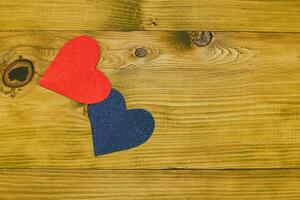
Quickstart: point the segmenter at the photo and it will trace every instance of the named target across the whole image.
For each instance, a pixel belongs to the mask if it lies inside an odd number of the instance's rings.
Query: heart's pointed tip
[[[100,103],[108,98],[109,95],[111,90],[107,90],[109,91],[105,91],[99,94],[96,98],[93,96],[92,95],[91,99],[86,99],[81,102],[81,103],[86,104],[87,104],[91,105]]]
[[[91,94],[95,92],[96,94],[92,96],[92,99],[87,103],[85,104],[96,104],[101,102],[107,99],[109,96],[112,90],[110,81],[108,77],[100,71],[98,69],[97,71],[99,75],[99,79],[96,79],[99,81],[97,85],[99,86],[94,88],[98,88],[96,89]]]
[[[100,148],[98,151],[97,147],[94,147],[94,153],[95,157],[102,156],[116,152],[118,151],[102,151]]]
[[[56,93],[60,95],[62,95],[72,100],[82,104],[96,104],[101,102],[108,98],[110,94],[111,90],[111,86],[109,80],[108,81],[104,81],[103,84],[99,84],[99,89],[88,92],[84,95],[80,96],[76,95],[78,93],[69,92],[66,90],[62,90],[54,84],[53,84],[47,79],[43,77],[39,80],[38,85],[39,85],[44,88]]]

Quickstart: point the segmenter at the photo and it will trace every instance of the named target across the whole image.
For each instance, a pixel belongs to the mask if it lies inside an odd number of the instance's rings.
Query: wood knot
[[[138,48],[136,49],[134,54],[135,54],[136,57],[141,58],[145,57],[147,53],[146,49],[143,47]]]
[[[156,19],[152,19],[151,18],[150,23],[152,27],[156,27],[158,24]]]
[[[211,40],[212,40],[213,34],[209,31],[202,31],[204,32],[197,33],[193,33],[192,36],[192,40],[193,44],[194,44],[199,47],[204,47],[210,44]]]
[[[3,83],[9,87],[14,88],[16,88],[24,86],[29,83],[32,79],[34,72],[34,67],[31,61],[25,59],[22,59],[15,61],[7,66],[4,72],[2,77]]]

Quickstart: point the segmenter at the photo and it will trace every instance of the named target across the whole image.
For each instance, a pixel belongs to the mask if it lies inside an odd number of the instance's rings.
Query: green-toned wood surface
[[[298,170],[210,170],[110,170],[0,170],[0,198],[7,200],[19,199],[32,200],[48,199],[81,200],[92,200],[96,199],[111,200],[175,200],[180,200],[184,199],[193,200],[205,200],[209,199],[218,200],[253,200],[279,199],[298,200],[300,197],[300,174]]]
[[[152,0],[0,0],[0,199],[11,200],[57,199],[110,200],[120,199],[135,200],[153,199],[162,200],[234,200],[271,199],[300,200],[300,5],[298,0]],[[98,68],[110,78],[112,85],[123,93],[129,108],[145,108],[152,112],[156,121],[156,127],[153,135],[147,143],[133,149],[98,157],[94,157],[90,125],[87,114],[87,107],[55,93],[38,86],[39,79],[64,43],[70,39],[81,34],[90,34],[101,44],[102,53]],[[33,79],[27,76],[28,85],[13,89],[11,84],[23,84],[10,79],[9,72],[21,65],[29,67],[31,61],[34,67]],[[19,59],[27,59],[29,63],[19,63]]]
[[[299,167],[300,159],[300,125],[299,121],[300,83],[300,34],[283,33],[214,33],[211,43],[205,47],[198,47],[192,42],[194,33],[182,32],[88,32],[102,44],[102,56],[98,67],[110,78],[112,85],[124,94],[129,108],[145,108],[152,112],[156,121],[156,127],[153,136],[146,144],[134,149],[95,158],[93,154],[92,140],[89,121],[82,105],[62,96],[38,86],[39,79],[60,47],[69,39],[87,32],[62,31],[50,32],[38,32],[0,32],[1,70],[20,57],[31,60],[34,64],[36,73],[30,83],[24,87],[13,90],[3,84],[0,96],[0,112],[2,126],[0,128],[0,168],[42,168],[77,169],[81,168],[114,169],[156,169],[179,168],[197,169],[256,168],[292,168]],[[135,57],[135,50],[142,47],[148,52],[144,58]]]
[[[199,30],[222,31],[253,31],[276,32],[300,32],[300,2],[296,0],[220,0],[144,0],[82,0],[78,1],[70,0],[30,0],[26,1],[22,0],[1,0],[0,21],[0,30],[105,30],[109,31],[114,30]]]

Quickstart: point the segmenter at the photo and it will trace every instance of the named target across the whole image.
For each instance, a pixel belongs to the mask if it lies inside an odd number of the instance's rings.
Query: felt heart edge
[[[97,146],[95,142],[97,138],[96,139],[96,134],[94,134],[94,130],[95,130],[93,123],[95,123],[91,119],[92,113],[95,114],[95,110],[90,110],[90,106],[98,106],[96,105],[89,105],[88,108],[88,115],[90,120],[93,143],[94,151],[95,156],[101,156],[121,151],[129,150],[137,147],[142,145],[148,141],[152,136],[155,130],[155,124],[156,126],[154,115],[153,117],[152,113],[147,110],[141,108],[127,109],[126,102],[124,96],[117,90],[113,88],[111,90],[111,94],[113,95],[117,95],[120,100],[118,103],[123,106],[117,107],[117,111],[118,110],[123,113],[126,114],[126,117],[131,116],[136,117],[134,116],[138,116],[133,113],[137,112],[140,117],[142,111],[143,114],[142,118],[147,120],[150,123],[146,123],[150,126],[145,126],[146,130],[146,134],[142,134],[147,136],[143,138],[142,139],[142,140],[135,144],[131,146],[129,146],[125,148],[124,147],[110,151],[97,151]],[[112,105],[108,96],[107,102],[103,101],[104,102],[99,103],[99,105],[107,107]],[[131,122],[135,122],[137,121],[131,118]],[[115,110],[115,107],[111,107],[114,109],[108,111],[112,111]],[[135,125],[130,125],[133,126]]]
[[[58,52],[55,57],[46,70],[42,76],[39,81],[39,85],[45,88],[58,94],[66,97],[79,103],[86,104],[95,104],[104,101],[109,95],[111,91],[111,84],[109,78],[101,71],[97,69],[97,65],[99,62],[101,53],[101,49],[100,46],[96,40],[90,36],[86,35],[82,35],[77,37],[76,37],[66,42],[63,46]],[[58,56],[62,50],[73,42],[78,40],[82,40],[82,39],[90,42],[94,44],[96,49],[97,58],[95,60],[95,65],[93,70],[89,71],[98,74],[98,80],[102,83],[98,83],[99,91],[101,91],[101,93],[89,92],[87,94],[78,96],[71,92],[71,93],[59,86],[56,82],[51,81],[51,75],[49,75],[52,66],[55,62]],[[94,94],[87,98],[88,94]]]

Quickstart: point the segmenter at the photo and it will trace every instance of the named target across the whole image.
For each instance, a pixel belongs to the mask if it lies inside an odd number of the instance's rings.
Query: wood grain
[[[0,30],[111,30],[200,30],[223,31],[254,31],[277,32],[300,32],[300,2],[296,0],[262,0],[258,1],[250,0],[190,0],[188,1],[182,0],[104,0],[100,1],[96,0],[83,0],[79,1],[67,0],[62,1],[58,0],[29,0],[25,2],[22,0],[1,0],[0,21]]]
[[[79,171],[67,170],[0,170],[0,198],[8,200],[17,199],[52,199],[79,199],[84,200],[99,199],[111,200],[120,199],[143,200],[161,200],[166,199],[179,200],[183,199],[194,200],[218,199],[222,200],[281,199],[298,200],[300,197],[300,175],[299,170],[249,170],[219,171],[211,170],[207,171],[193,170],[132,170],[128,171],[124,170],[83,170]]]
[[[156,120],[156,128],[153,136],[146,144],[134,149],[95,158],[93,152],[89,121],[83,106],[38,86],[38,80],[60,47],[69,39],[84,32],[55,31],[35,32],[0,32],[0,42],[1,72],[10,63],[22,56],[34,63],[36,73],[31,83],[20,89],[10,89],[1,83],[0,104],[0,168],[88,169],[156,169],[179,168],[199,169],[250,168],[298,168],[300,163],[300,70],[299,66],[300,56],[300,34],[248,33],[215,33],[211,44],[203,48],[196,47],[191,41],[191,33],[184,32],[87,32],[98,40],[102,46],[102,56],[98,67],[111,79],[112,85],[124,94],[129,108],[145,108],[152,112]],[[134,57],[135,48],[146,47],[147,53],[145,58]]]

